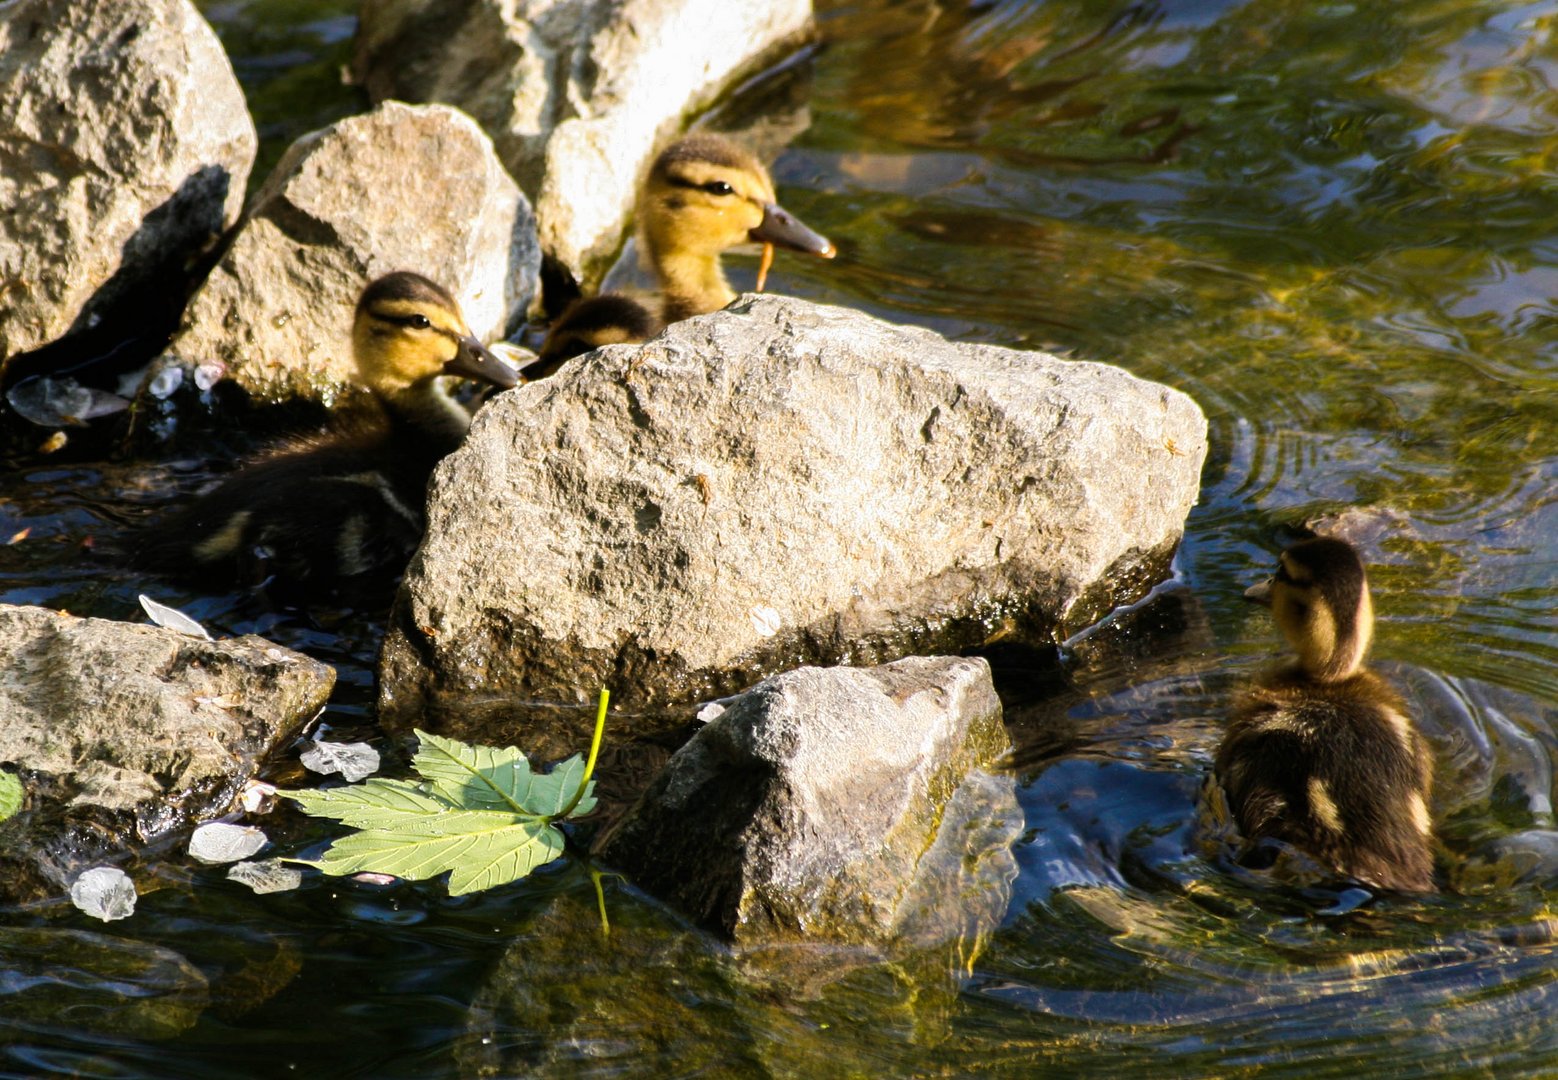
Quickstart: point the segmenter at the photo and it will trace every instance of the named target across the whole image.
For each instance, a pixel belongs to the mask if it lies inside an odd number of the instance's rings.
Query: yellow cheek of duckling
[[[701,233],[710,248],[718,252],[746,241],[750,230],[757,227],[763,219],[762,210],[747,202],[742,201],[723,204],[714,203],[700,208],[696,230]]]
[[[1336,645],[1338,629],[1333,613],[1324,604],[1308,602],[1297,596],[1291,587],[1279,582],[1273,593],[1273,612],[1278,625],[1303,660],[1311,664],[1321,664],[1332,655]]]
[[[382,352],[382,362],[386,374],[393,374],[409,384],[441,371],[446,362],[454,358],[458,346],[446,336],[431,330],[421,331],[412,330],[395,335],[385,342]]]

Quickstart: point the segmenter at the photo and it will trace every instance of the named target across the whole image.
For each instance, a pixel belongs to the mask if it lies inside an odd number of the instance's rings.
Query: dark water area
[[[798,134],[773,164],[782,202],[840,246],[832,263],[779,257],[768,287],[970,339],[1107,361],[1191,393],[1211,421],[1212,452],[1171,583],[1150,602],[1066,643],[1060,669],[999,656],[1023,825],[1012,897],[998,926],[961,949],[844,964],[831,980],[729,954],[617,879],[604,878],[612,935],[602,938],[588,867],[572,857],[493,893],[450,899],[440,884],[377,887],[311,877],[298,892],[262,897],[177,857],[137,871],[142,903],[133,919],[104,926],[60,905],[0,912],[0,1075],[202,1076],[1062,1076],[1558,1076],[1553,764],[1558,745],[1558,94],[1558,7],[1487,0],[927,3],[863,0],[820,4],[818,48],[718,110],[718,124],[780,110]],[[1268,616],[1240,600],[1297,524],[1336,518],[1368,553],[1379,621],[1375,656],[1415,709],[1438,761],[1434,811],[1445,890],[1434,896],[1377,895],[1235,866],[1206,838],[1196,799],[1232,696],[1278,647]],[[377,622],[368,612],[266,610],[248,596],[205,596],[133,577],[113,558],[113,537],[231,466],[234,444],[183,435],[162,450],[17,453],[0,479],[0,598],[137,621],[144,591],[226,632],[256,631],[336,665],[343,681],[325,720],[370,739]],[[264,138],[259,176],[297,135],[362,107],[338,74],[350,51],[354,2],[232,0],[201,5],[229,47]],[[325,834],[288,818],[262,822],[290,850],[315,850]],[[750,282],[756,258],[737,257],[733,277]]]

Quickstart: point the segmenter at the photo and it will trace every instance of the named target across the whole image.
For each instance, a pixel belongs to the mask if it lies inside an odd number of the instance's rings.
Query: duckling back
[[[524,370],[527,379],[537,379],[552,375],[565,361],[605,345],[642,342],[656,334],[663,324],[640,300],[623,294],[603,294],[595,297],[573,301],[549,331],[536,360]]]
[[[1432,779],[1432,757],[1399,696],[1364,664],[1373,634],[1373,610],[1364,565],[1350,545],[1335,539],[1317,538],[1295,544],[1282,553],[1274,578],[1247,591],[1247,597],[1267,604],[1298,658],[1258,683],[1238,701],[1215,761],[1214,775],[1247,842],[1274,838],[1293,844],[1344,873],[1376,887],[1413,891],[1432,891],[1431,825],[1428,808]]]
[[[398,575],[422,537],[426,483],[446,447],[411,444],[397,453],[395,426],[386,424],[370,429],[299,442],[250,462],[213,490],[144,528],[132,560],[138,568],[207,586],[258,585],[269,579],[304,592],[365,592]]]
[[[1365,671],[1339,682],[1322,686],[1295,669],[1266,679],[1239,702],[1216,758],[1215,773],[1241,831],[1249,843],[1268,837],[1288,842],[1352,877],[1376,887],[1406,891],[1432,891],[1431,824],[1427,807],[1432,782],[1431,757],[1396,693],[1376,675]]]

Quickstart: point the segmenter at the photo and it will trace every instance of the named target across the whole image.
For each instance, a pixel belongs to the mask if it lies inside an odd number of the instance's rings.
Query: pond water
[[[1171,587],[1067,647],[1061,673],[1001,665],[1024,827],[1012,900],[978,951],[861,962],[828,980],[795,980],[735,959],[608,877],[611,937],[602,940],[588,868],[566,859],[521,884],[453,901],[439,885],[372,887],[312,879],[300,891],[263,898],[177,860],[143,872],[137,916],[106,927],[58,908],[0,912],[0,1075],[137,1076],[1045,1075],[1550,1076],[1558,1072],[1553,765],[1558,708],[1558,130],[1558,5],[1495,0],[819,2],[820,48],[724,108],[726,117],[803,106],[810,121],[774,165],[782,202],[839,244],[833,263],[779,258],[769,287],[978,340],[1107,360],[1189,392],[1209,415],[1212,450]],[[1296,525],[1354,508],[1342,521],[1368,550],[1380,623],[1375,655],[1417,706],[1440,762],[1435,806],[1449,890],[1431,897],[1369,896],[1239,870],[1196,842],[1196,797],[1232,694],[1277,647],[1268,618],[1239,601]],[[19,458],[1,492],[0,547],[0,599],[136,620],[140,583],[88,548],[224,467],[207,438],[146,459]],[[336,75],[349,52],[355,5],[341,0],[213,0],[202,5],[231,51],[265,139],[261,173],[292,137],[361,106]],[[349,612],[255,614],[233,597],[201,597],[160,586],[157,595],[226,630],[257,630],[341,667],[331,724],[370,736],[375,624]]]

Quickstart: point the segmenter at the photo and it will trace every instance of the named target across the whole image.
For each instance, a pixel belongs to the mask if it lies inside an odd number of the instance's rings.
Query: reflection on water
[[[1558,1068],[1551,892],[1558,880],[1552,781],[1558,701],[1558,363],[1556,41],[1552,5],[1491,0],[1164,0],[1099,4],[1096,0],[857,1],[822,4],[806,131],[774,164],[783,202],[840,244],[835,262],[778,261],[770,287],[932,326],[953,336],[1105,359],[1189,391],[1209,413],[1214,447],[1171,590],[1068,645],[1058,670],[1047,656],[997,655],[1026,830],[1014,851],[1021,868],[1004,922],[970,968],[911,954],[817,981],[808,966],[728,956],[620,882],[607,887],[614,935],[602,943],[584,868],[566,862],[494,895],[450,901],[436,886],[370,888],[317,880],[295,895],[255,898],[209,871],[164,869],[135,917],[92,959],[75,916],[50,910],[6,914],[13,949],[62,957],[58,977],[0,979],[0,1015],[26,1017],[0,1050],[0,1071],[189,1075],[283,1072],[423,1076],[492,1068],[541,1075],[1080,1075],[1552,1075]],[[1283,880],[1232,865],[1207,838],[1197,798],[1231,695],[1276,645],[1268,617],[1239,603],[1290,527],[1317,519],[1352,535],[1371,560],[1383,666],[1417,707],[1439,762],[1435,806],[1446,891],[1433,897],[1370,896],[1323,880]],[[0,493],[0,556],[0,598],[133,618],[138,590],[98,542],[210,473],[212,463],[32,461]],[[338,79],[354,4],[347,0],[237,0],[203,5],[234,52],[272,161],[286,138],[360,106]],[[374,623],[351,613],[256,612],[241,597],[200,598],[159,592],[214,625],[260,630],[343,667],[336,722],[370,727]],[[50,1020],[75,991],[86,1021]]]

